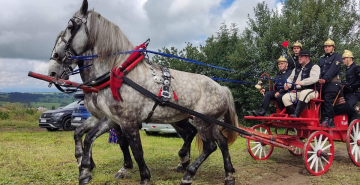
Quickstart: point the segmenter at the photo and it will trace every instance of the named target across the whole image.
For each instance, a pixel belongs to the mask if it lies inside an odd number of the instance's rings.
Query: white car
[[[142,123],[142,127],[141,130],[146,131],[144,132],[148,135],[155,134],[162,132],[160,133],[168,133],[172,134],[177,133],[175,129],[173,128],[171,124],[166,124],[148,123]]]

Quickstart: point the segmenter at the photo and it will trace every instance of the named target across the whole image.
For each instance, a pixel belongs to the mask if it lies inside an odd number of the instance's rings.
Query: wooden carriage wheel
[[[351,122],[348,128],[346,138],[346,143],[349,156],[352,161],[355,165],[360,166],[360,120],[355,120]]]
[[[327,132],[321,131],[316,131],[310,135],[304,146],[304,152],[303,157],[306,169],[312,174],[316,176],[321,175],[327,172],[331,165],[334,157],[334,143],[332,137]]]
[[[247,142],[247,146],[249,154],[255,159],[258,160],[265,160],[269,158],[273,151],[274,147],[273,145],[267,145],[260,141],[255,141],[248,139]],[[264,125],[257,125],[252,128],[255,131],[263,134],[272,135],[271,131],[270,131],[269,127],[268,127]]]

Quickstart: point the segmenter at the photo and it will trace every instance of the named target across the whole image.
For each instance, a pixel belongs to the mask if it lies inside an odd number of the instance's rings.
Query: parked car
[[[58,109],[54,110],[49,110],[42,113],[39,119],[39,127],[44,128],[45,128],[49,131],[56,131],[60,129],[61,128],[66,131],[74,130],[74,127],[71,126],[71,116],[73,112],[73,111],[78,105],[79,101],[76,101],[64,107],[59,107]]]
[[[77,127],[81,125],[87,118],[91,116],[91,115],[87,110],[84,105],[83,101],[81,101],[77,107],[74,110],[71,117],[71,126],[73,127]]]
[[[162,132],[160,133],[167,133],[172,134],[177,133],[175,129],[173,128],[171,124],[167,124],[149,123],[142,123],[142,127],[141,130],[146,131],[144,132],[148,135],[155,134]]]

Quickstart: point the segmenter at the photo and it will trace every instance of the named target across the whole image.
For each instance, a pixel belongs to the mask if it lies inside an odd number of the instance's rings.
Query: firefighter
[[[255,116],[263,116],[265,115],[268,108],[271,100],[276,100],[278,107],[280,110],[284,109],[284,106],[282,102],[282,97],[283,95],[286,91],[283,89],[284,83],[290,74],[291,70],[287,68],[288,64],[286,59],[284,57],[280,56],[280,57],[277,61],[279,72],[275,78],[276,79],[275,90],[267,91],[264,89],[260,89],[260,93],[264,94],[264,97],[261,106],[260,110],[258,111],[253,110],[252,113]]]
[[[294,53],[292,56],[288,57],[287,62],[288,60],[288,67],[291,71],[292,70],[297,67],[299,66],[299,61],[298,56],[302,48],[302,44],[300,42],[296,41],[293,45],[292,48],[292,50]]]
[[[296,67],[298,68],[293,69],[291,74],[287,80],[288,83],[285,84],[284,89],[286,90],[290,89],[292,91],[288,94],[285,94],[282,98],[283,103],[286,107],[286,110],[289,115],[293,117],[300,117],[301,113],[307,105],[310,100],[316,98],[319,92],[314,90],[314,84],[318,83],[320,72],[320,67],[317,65],[310,62],[310,53],[305,50],[301,50],[299,54],[299,63],[301,67]],[[293,103],[297,100],[297,105],[295,111]]]
[[[324,101],[323,106],[323,115],[324,119],[322,121],[321,125],[325,127],[334,127],[334,110],[333,103],[340,89],[341,85],[340,75],[339,75],[342,62],[341,55],[334,52],[336,47],[334,41],[328,39],[324,44],[325,55],[321,56],[318,63],[321,69],[319,83],[322,84],[322,96]]]
[[[358,102],[360,99],[360,66],[356,65],[353,61],[353,55],[351,51],[347,50],[345,50],[342,56],[343,63],[347,66],[346,75],[346,80],[343,85],[344,85],[344,94],[346,102],[351,106],[349,107],[354,107]]]
[[[343,91],[341,91],[336,101],[334,108],[335,115],[339,115],[346,114],[348,115],[348,122],[349,124],[354,120],[358,118],[358,114],[354,107],[351,107],[348,102],[345,101]]]

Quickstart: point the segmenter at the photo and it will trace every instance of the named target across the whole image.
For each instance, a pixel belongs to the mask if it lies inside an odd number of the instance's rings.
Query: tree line
[[[15,102],[24,103],[36,102],[51,103],[62,103],[66,105],[70,102],[75,101],[75,99],[72,94],[56,93],[50,94],[30,93],[10,92],[12,93],[6,93],[1,95],[0,97],[0,101],[4,102],[17,103]]]
[[[285,41],[290,41],[290,46],[297,40],[302,43],[304,49],[310,51],[311,55],[311,61],[317,65],[320,56],[324,54],[323,45],[328,38],[332,39],[336,44],[336,52],[342,54],[345,49],[351,50],[356,58],[360,56],[359,39],[359,23],[358,6],[354,0],[284,0],[282,10],[276,10],[268,7],[265,2],[258,3],[254,10],[254,17],[248,16],[247,27],[240,32],[235,22],[229,25],[224,23],[220,26],[219,31],[205,40],[205,45],[195,46],[189,41],[185,48],[180,49],[172,47],[159,49],[159,52],[167,53],[234,70],[240,71],[242,73],[235,73],[225,72],[221,70],[189,63],[175,59],[158,56],[153,56],[153,61],[162,65],[178,70],[201,74],[211,77],[222,78],[256,83],[259,79],[260,75],[265,72],[274,77],[278,71],[277,68],[277,60],[280,56],[289,57],[288,50],[280,44]],[[232,91],[239,117],[247,115],[250,110],[258,108],[263,96],[251,85],[219,81],[221,85],[228,86]],[[264,85],[268,84],[263,79]]]

